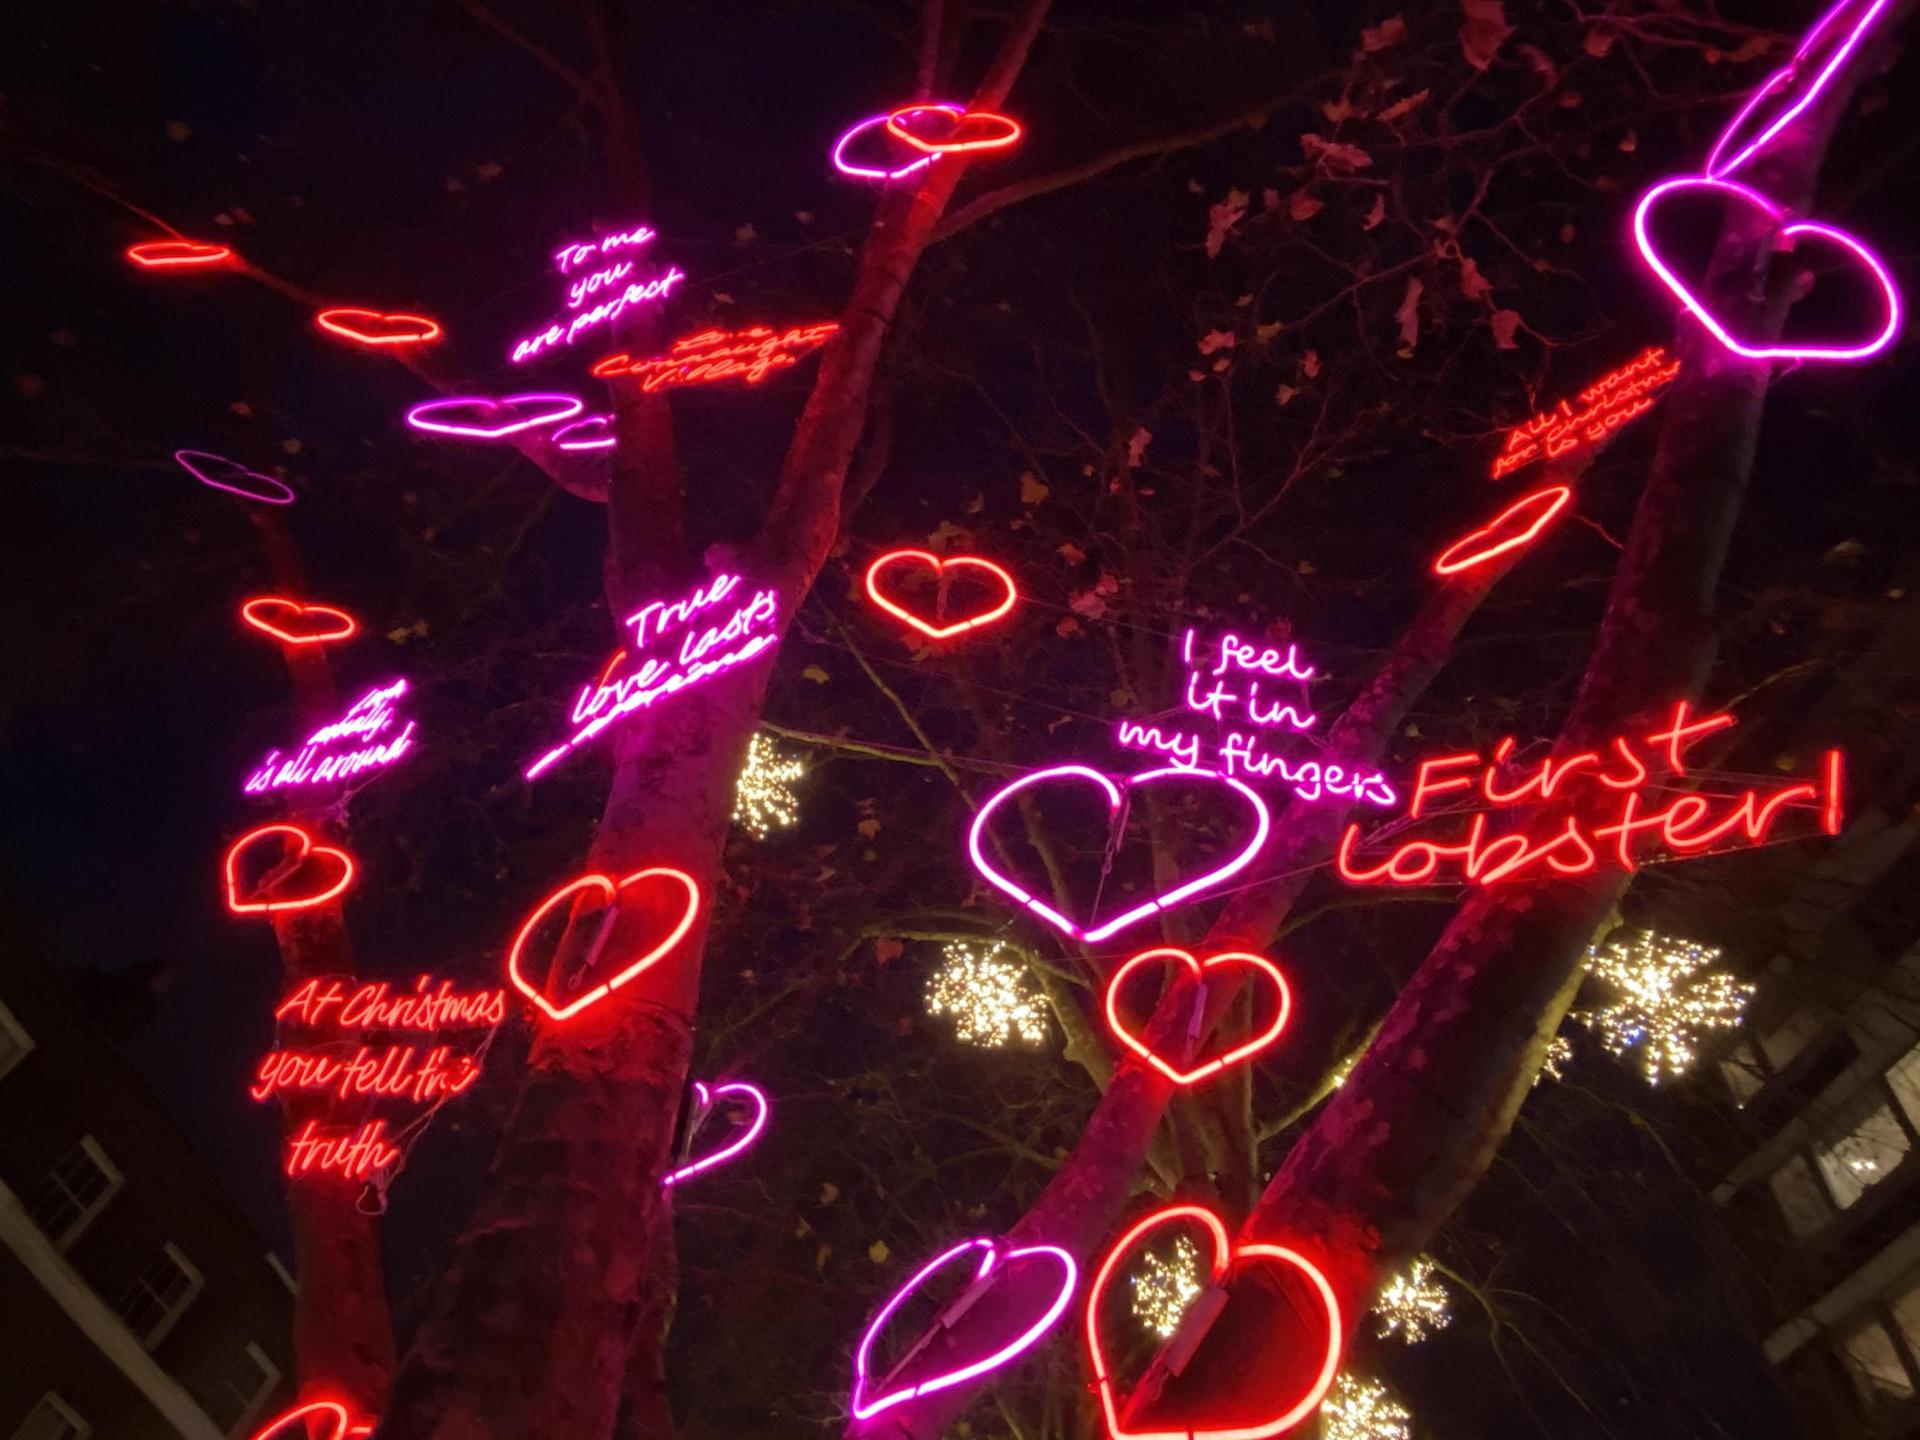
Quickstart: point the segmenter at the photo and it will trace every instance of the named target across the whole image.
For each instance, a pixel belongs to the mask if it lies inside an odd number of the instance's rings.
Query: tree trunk
[[[1241,1232],[1245,1238],[1299,1247],[1327,1272],[1350,1333],[1388,1269],[1421,1249],[1477,1182],[1511,1126],[1581,976],[1583,951],[1627,887],[1630,876],[1614,868],[1584,878],[1474,890],[1394,1004],[1360,1064],[1288,1156]],[[1727,353],[1687,319],[1677,342],[1686,367],[1667,398],[1655,455],[1588,668],[1556,749],[1562,754],[1599,745],[1613,735],[1655,728],[1676,697],[1698,698],[1714,655],[1714,595],[1752,465],[1770,371]],[[1293,1290],[1256,1271],[1234,1285],[1178,1377],[1157,1363],[1140,1386],[1130,1419],[1144,1426],[1197,1412],[1274,1413],[1301,1390],[1303,1360],[1324,1343],[1324,1326]],[[1769,276],[1770,237],[1752,215],[1735,212],[1723,225],[1707,283],[1723,314],[1744,314],[1748,333],[1779,335],[1794,286],[1778,265]],[[1830,135],[1862,72],[1857,67],[1806,113],[1796,137],[1764,162],[1763,190],[1804,214]]]
[[[685,1089],[700,971],[738,768],[759,715],[772,656],[720,675],[608,735],[616,770],[588,869],[618,876],[649,865],[672,865],[699,879],[704,897],[695,926],[672,952],[607,1002],[562,1025],[542,1024],[483,1196],[435,1290],[429,1314],[404,1357],[380,1431],[384,1440],[592,1440],[612,1434],[626,1376],[644,1377],[627,1424],[659,1437],[669,1420],[653,1387],[672,1303],[673,1266],[653,1260],[671,1225],[670,1192],[660,1187]],[[838,530],[842,486],[864,423],[874,367],[900,297],[967,164],[954,157],[927,168],[920,183],[885,195],[836,338],[827,347],[760,534],[746,547],[713,547],[703,574],[728,568],[779,593],[781,634],[817,576]],[[668,496],[660,411],[638,405],[630,423],[655,426],[650,439],[630,447],[627,411],[621,414],[622,449],[611,486],[606,586],[617,616],[693,569],[677,544],[678,494]],[[1047,8],[1046,0],[1024,0],[974,103],[998,106],[1018,75]],[[625,900],[605,949],[610,955],[647,948],[672,918]]]

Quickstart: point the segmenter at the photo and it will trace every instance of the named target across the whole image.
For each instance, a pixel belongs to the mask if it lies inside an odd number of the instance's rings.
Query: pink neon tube
[[[1781,226],[1777,233],[1784,240],[1803,233],[1819,236],[1846,249],[1862,262],[1873,276],[1882,293],[1886,315],[1878,334],[1862,343],[1838,345],[1790,345],[1750,346],[1737,339],[1692,291],[1660,258],[1646,230],[1648,215],[1661,198],[1683,189],[1710,189],[1725,192],[1761,209],[1777,223],[1784,216],[1781,208],[1758,191],[1739,182],[1706,177],[1680,177],[1661,182],[1643,196],[1634,213],[1631,231],[1642,258],[1676,297],[1723,346],[1735,354],[1754,360],[1796,359],[1834,361],[1866,359],[1884,349],[1898,332],[1901,318],[1900,297],[1886,268],[1870,248],[1844,230],[1807,220]]]
[[[982,846],[987,824],[1004,801],[1028,787],[1065,776],[1097,784],[1106,795],[1110,817],[1119,813],[1123,802],[1121,788],[1102,772],[1078,765],[1061,765],[1022,776],[995,793],[978,812],[968,835],[969,856],[982,877],[1064,933],[1094,944],[1229,879],[1247,866],[1264,845],[1271,828],[1270,811],[1258,793],[1243,782],[1214,771],[1175,766],[1124,777],[1129,788],[1172,777],[1210,781],[1230,787],[1251,805],[1256,821],[1253,837],[1235,856],[1217,868],[1155,896],[1115,918],[1089,929],[1078,924],[996,869],[986,857]]]
[[[281,480],[252,471],[234,461],[210,452],[184,449],[175,452],[173,459],[205,485],[257,502],[278,505],[292,504],[296,497],[294,491]],[[269,493],[261,493],[215,477],[208,471],[214,468],[205,462],[216,462],[232,478],[242,478],[272,489]]]
[[[891,170],[882,170],[856,164],[846,158],[846,149],[860,136],[876,128],[885,131],[893,112],[886,112],[856,123],[839,137],[832,150],[832,164],[842,173],[852,177],[887,181],[902,178],[926,167],[936,157],[932,154],[922,154],[902,168]],[[962,106],[942,102],[921,108],[948,110],[957,118],[965,112]]]
[[[495,399],[482,396],[455,397],[422,403],[407,411],[406,422],[415,429],[470,439],[493,440],[536,427],[558,423],[578,415],[584,408],[584,402],[576,396],[546,392],[527,392]],[[485,415],[508,417],[484,424]]]
[[[1835,23],[1847,10],[1861,8],[1862,0],[1840,0],[1810,28],[1791,62],[1768,78],[1725,127],[1710,153],[1703,171],[1708,178],[1722,178],[1740,167],[1774,140],[1781,130],[1800,116],[1827,87],[1843,64],[1853,55],[1868,30],[1882,17],[1889,0],[1865,0],[1865,9],[1837,45],[1817,74],[1782,113],[1769,122],[1755,138],[1741,145],[1730,157],[1723,154],[1739,135],[1740,128],[1769,97],[1793,87],[1803,65],[1830,30],[1837,34],[1841,27]]]
[[[1070,1302],[1077,1283],[1078,1270],[1072,1256],[1055,1246],[1033,1246],[1003,1252],[995,1239],[977,1238],[960,1242],[925,1265],[894,1294],[866,1330],[855,1356],[855,1376],[850,1411],[860,1421],[911,1399],[959,1385],[1008,1363],[1038,1341],[1055,1323]],[[1041,1255],[1059,1263],[1063,1279],[1059,1290],[1039,1319],[1017,1338],[987,1356],[912,1386],[882,1392],[876,1399],[868,1396],[870,1354],[875,1341],[889,1318],[928,1277],[974,1247],[985,1251],[973,1283],[977,1290],[1008,1262]]]
[[[754,1117],[744,1131],[727,1144],[710,1154],[672,1171],[662,1181],[663,1186],[672,1186],[724,1163],[746,1149],[758,1138],[769,1118],[770,1106],[764,1091],[748,1082],[732,1082],[710,1089],[703,1082],[695,1081],[693,1087],[696,1093],[695,1129],[703,1121],[722,1097],[737,1095],[747,1097],[756,1108]]]

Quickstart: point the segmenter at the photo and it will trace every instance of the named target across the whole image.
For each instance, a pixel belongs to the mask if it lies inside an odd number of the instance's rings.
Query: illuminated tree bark
[[[687,940],[608,1003],[564,1025],[542,1025],[483,1196],[435,1290],[430,1311],[402,1361],[379,1433],[388,1440],[465,1440],[504,1435],[572,1440],[611,1435],[628,1375],[640,1377],[626,1430],[656,1436],[668,1422],[654,1385],[675,1282],[658,1249],[672,1209],[661,1184],[686,1085],[700,968],[729,818],[733,781],[758,717],[770,666],[762,661],[726,672],[608,736],[616,771],[587,869],[619,875],[648,865],[671,864],[699,878],[707,899]],[[748,542],[692,557],[681,539],[679,490],[664,404],[617,395],[621,448],[609,490],[606,586],[613,614],[725,568],[779,592],[782,630],[813,583],[840,529],[843,486],[866,419],[874,369],[899,300],[967,165],[957,161],[928,167],[920,184],[884,197],[835,340],[827,346],[761,531]],[[997,107],[1018,77],[1047,8],[1046,0],[1024,0],[973,102]],[[622,906],[607,951],[649,947],[666,920],[645,903]]]
[[[1350,1333],[1387,1271],[1422,1248],[1477,1183],[1509,1130],[1580,979],[1583,952],[1631,881],[1615,868],[1577,879],[1473,891],[1392,1006],[1363,1060],[1293,1147],[1242,1230],[1243,1238],[1298,1245],[1324,1262]],[[1587,670],[1555,749],[1562,754],[1593,746],[1612,734],[1654,729],[1676,697],[1699,698],[1715,655],[1714,596],[1752,467],[1771,369],[1730,356],[1690,322],[1681,324],[1676,348],[1687,366],[1667,399],[1655,453]],[[1301,1383],[1299,1357],[1311,1351],[1313,1326],[1282,1287],[1254,1279],[1230,1287],[1227,1304],[1208,1325],[1177,1377],[1157,1361],[1136,1392],[1131,1417],[1143,1426],[1196,1410],[1268,1413]],[[1766,227],[1735,211],[1723,224],[1706,283],[1722,314],[1744,315],[1749,333],[1777,336],[1802,282],[1791,263],[1774,263]],[[1805,214],[1832,131],[1863,73],[1859,69],[1809,109],[1801,125],[1759,165],[1761,187],[1793,211]]]

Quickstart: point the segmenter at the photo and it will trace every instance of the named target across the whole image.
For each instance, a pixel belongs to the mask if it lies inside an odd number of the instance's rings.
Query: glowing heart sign
[[[332,606],[302,602],[279,596],[260,596],[245,601],[240,611],[244,623],[288,645],[322,644],[351,637],[357,630],[357,622],[349,613]]]
[[[1703,169],[1706,176],[1719,179],[1748,163],[1815,101],[1857,49],[1869,29],[1885,16],[1889,0],[1839,0],[1810,28],[1791,61],[1767,79],[1728,124],[1716,142]]]
[[[428,343],[442,337],[442,326],[429,317],[402,312],[388,313],[353,307],[335,307],[318,312],[314,321],[319,328],[353,343],[369,346],[401,346]]]
[[[1568,486],[1552,486],[1532,493],[1513,503],[1488,523],[1453,544],[1434,561],[1433,568],[1436,574],[1447,576],[1470,569],[1530,543],[1540,535],[1570,501],[1572,491]]]
[[[723,1164],[752,1145],[765,1127],[771,1107],[763,1090],[747,1082],[732,1082],[710,1088],[702,1082],[694,1081],[695,1106],[688,1127],[690,1140],[695,1136],[707,1118],[714,1113],[721,1101],[737,1097],[753,1107],[752,1119],[727,1142],[697,1159],[690,1158],[662,1179],[662,1185],[669,1187]]]
[[[1104,1258],[1089,1293],[1085,1313],[1086,1339],[1108,1435],[1114,1440],[1262,1440],[1289,1430],[1311,1415],[1326,1394],[1339,1367],[1343,1330],[1337,1298],[1323,1272],[1301,1253],[1284,1246],[1261,1243],[1230,1244],[1224,1224],[1212,1211],[1193,1205],[1175,1205],[1146,1216],[1123,1235]],[[1257,1267],[1279,1268],[1303,1277],[1323,1308],[1326,1336],[1324,1355],[1302,1394],[1275,1403],[1271,1414],[1227,1420],[1204,1415],[1180,1417],[1170,1429],[1130,1430],[1121,1421],[1131,1397],[1115,1395],[1109,1359],[1099,1331],[1099,1309],[1120,1261],[1150,1231],[1180,1221],[1202,1224],[1212,1241],[1211,1284],[1215,1291]]]
[[[876,605],[933,640],[945,640],[1000,620],[1012,610],[1018,598],[1013,579],[1003,567],[982,558],[970,556],[941,557],[925,550],[905,549],[885,553],[874,561],[865,574],[865,591]],[[943,603],[948,579],[959,573],[985,578],[1005,591],[1003,597],[969,616],[942,624],[927,619],[888,596],[882,589],[882,577],[896,574],[902,566],[929,569],[941,583],[940,599]]]
[[[511,985],[555,1022],[566,1022],[625,986],[669,953],[694,925],[702,896],[695,878],[674,867],[648,867],[616,879],[600,873],[590,873],[566,884],[540,903],[521,926],[508,955],[507,972]],[[590,959],[597,957],[613,930],[620,914],[618,896],[629,887],[650,879],[665,879],[685,889],[685,909],[666,935],[647,950],[622,962],[610,977],[578,993],[563,1004],[557,1004],[522,974],[522,952],[531,933],[556,906],[581,892],[597,892],[604,897],[605,909]]]
[[[296,497],[294,491],[282,481],[253,471],[234,461],[210,452],[184,449],[175,452],[173,459],[203,484],[256,502],[277,505],[292,504]]]
[[[995,793],[978,812],[968,835],[969,854],[976,869],[990,883],[1066,934],[1095,944],[1222,883],[1246,867],[1263,846],[1271,829],[1270,811],[1258,793],[1239,780],[1209,770],[1169,767],[1122,778],[1119,784],[1105,774],[1084,766],[1061,765],[1022,776]],[[986,857],[983,843],[988,824],[1004,803],[1026,789],[1063,782],[1097,787],[1107,800],[1110,823],[1123,817],[1127,791],[1167,780],[1196,781],[1223,788],[1243,801],[1252,813],[1253,829],[1242,849],[1218,867],[1175,885],[1113,918],[1096,923],[1078,921],[1056,910],[1014,879],[1003,873]]]
[[[328,1398],[300,1404],[271,1419],[253,1435],[252,1440],[349,1440],[353,1436],[371,1432],[371,1424],[357,1427],[350,1410],[342,1403]],[[317,1422],[332,1427],[317,1436],[312,1427]]]
[[[458,397],[422,403],[407,411],[407,424],[419,430],[470,439],[495,440],[530,429],[556,424],[579,414],[585,405],[578,396],[543,392],[528,392],[495,399],[480,396]]]
[[[1166,947],[1144,951],[1128,960],[1112,977],[1106,994],[1106,1014],[1110,1029],[1120,1043],[1177,1084],[1187,1087],[1212,1077],[1275,1044],[1284,1029],[1290,1014],[1290,991],[1278,967],[1265,957],[1247,952],[1228,952],[1212,955],[1203,962],[1182,948]],[[1244,1043],[1208,1060],[1182,1068],[1158,1053],[1131,1029],[1119,1009],[1120,995],[1128,980],[1144,966],[1162,966],[1170,960],[1184,967],[1200,985],[1195,990],[1194,1009],[1196,1019],[1205,1003],[1205,980],[1218,972],[1239,968],[1253,971],[1254,977],[1272,989],[1276,1002],[1272,1019],[1265,1028]]]
[[[969,110],[954,114],[948,106],[937,104],[915,104],[892,112],[887,118],[886,129],[891,136],[929,155],[985,151],[1009,148],[1021,138],[1021,126],[1009,117],[994,112]]]
[[[843,174],[856,178],[888,181],[914,174],[932,163],[935,155],[920,146],[908,145],[892,137],[890,130],[891,113],[882,113],[858,122],[840,135],[832,150],[832,164]],[[884,135],[897,153],[887,160],[888,168],[878,168],[850,157],[850,150],[862,145],[864,138],[875,133]],[[945,111],[956,119],[964,113],[964,106],[950,103],[935,103],[913,108]]]
[[[344,850],[319,844],[303,826],[286,823],[265,825],[245,834],[230,847],[224,863],[226,901],[233,914],[268,914],[301,910],[320,905],[341,895],[352,882],[356,871],[352,857]],[[243,863],[256,868],[264,863],[267,853],[277,851],[283,857],[278,865],[267,864],[264,871],[243,894],[240,870]],[[306,876],[305,883],[287,890],[287,883]],[[289,842],[297,848],[286,855]]]
[[[956,1386],[1005,1365],[1037,1342],[1059,1318],[1072,1298],[1078,1274],[1074,1259],[1064,1250],[1050,1245],[1005,1249],[997,1239],[977,1238],[957,1244],[928,1263],[899,1289],[869,1325],[855,1355],[855,1377],[850,1406],[854,1419],[863,1420],[920,1396]],[[935,1273],[977,1250],[983,1253],[971,1287],[947,1308],[945,1315],[955,1316],[973,1303],[984,1290],[1013,1265],[1024,1260],[1043,1260],[1059,1267],[1059,1288],[1024,1332],[992,1351],[918,1383],[891,1385],[892,1380],[913,1360],[915,1351],[877,1382],[870,1379],[871,1352],[878,1336],[891,1316]]]
[[[614,448],[618,444],[614,431],[612,417],[607,415],[592,415],[569,423],[553,433],[552,439],[557,448],[567,451],[584,451]]]
[[[230,247],[183,240],[143,242],[128,248],[125,253],[128,260],[145,269],[193,268],[220,265],[234,256]]]
[[[1640,254],[1652,271],[1723,347],[1737,355],[1754,360],[1790,359],[1824,361],[1860,360],[1870,357],[1889,345],[1900,327],[1900,296],[1884,263],[1869,247],[1841,228],[1809,221],[1782,224],[1784,211],[1755,189],[1734,181],[1702,177],[1668,179],[1647,192],[1635,210],[1632,232]],[[1668,264],[1649,233],[1649,217],[1665,201],[1684,192],[1714,191],[1738,204],[1764,212],[1773,223],[1775,248],[1791,250],[1799,237],[1832,247],[1879,297],[1881,316],[1868,322],[1857,335],[1826,343],[1762,343],[1737,333]]]

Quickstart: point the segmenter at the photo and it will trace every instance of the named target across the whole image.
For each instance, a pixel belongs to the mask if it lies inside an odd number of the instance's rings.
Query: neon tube
[[[1433,563],[1434,572],[1444,577],[1465,571],[1532,542],[1558,515],[1570,501],[1572,491],[1568,486],[1553,486],[1532,493],[1513,503],[1483,527],[1467,535],[1444,551]]]
[[[507,976],[512,986],[556,1023],[564,1023],[625,986],[665,956],[691,930],[700,908],[701,890],[693,877],[680,869],[665,866],[640,869],[617,880],[595,871],[562,886],[537,905],[517,932],[507,960]],[[527,937],[552,908],[576,892],[591,889],[602,892],[607,906],[617,908],[617,895],[636,882],[655,877],[671,879],[684,887],[687,893],[684,912],[663,940],[597,985],[582,992],[565,1005],[557,1006],[521,974],[521,956]],[[607,917],[600,923],[610,925],[613,917]]]
[[[175,452],[172,458],[203,484],[257,502],[276,505],[292,504],[296,497],[294,491],[282,481],[250,470],[234,461],[210,452],[184,449]],[[263,487],[271,487],[268,493],[260,493],[229,481],[242,478],[254,482]],[[230,479],[221,479],[208,472],[216,466],[222,467]]]
[[[585,405],[577,396],[545,392],[527,392],[495,399],[478,396],[448,398],[418,404],[407,412],[406,422],[415,429],[469,439],[494,440],[537,427],[555,424],[579,414]],[[482,416],[488,413],[510,417],[493,424],[447,418],[464,414]],[[513,414],[533,408],[532,415]]]
[[[130,247],[124,252],[127,259],[143,269],[221,266],[234,256],[230,247],[183,240],[143,242]]]
[[[357,622],[351,614],[332,606],[298,601],[282,596],[258,596],[245,601],[240,609],[243,622],[285,644],[296,646],[327,643],[349,638],[357,632]],[[290,626],[298,627],[311,617],[330,627],[322,629],[286,628]],[[283,616],[282,622],[278,624],[272,616]]]
[[[1268,958],[1248,952],[1223,952],[1201,961],[1187,951],[1174,946],[1146,950],[1128,960],[1113,975],[1106,991],[1105,1010],[1110,1030],[1121,1044],[1176,1084],[1187,1087],[1210,1078],[1275,1044],[1287,1024],[1290,1011],[1290,992],[1282,973]],[[1271,1025],[1244,1043],[1190,1069],[1178,1069],[1151,1048],[1127,1026],[1118,1009],[1119,996],[1127,980],[1143,965],[1156,964],[1171,958],[1182,964],[1197,982],[1217,968],[1248,967],[1272,983],[1278,1004]]]
[[[234,914],[277,913],[308,909],[338,897],[351,885],[355,874],[354,860],[345,850],[319,844],[304,827],[287,823],[275,823],[256,828],[241,837],[229,849],[224,860],[225,890],[228,907]],[[272,901],[241,901],[236,866],[242,855],[258,843],[275,835],[291,836],[299,843],[295,868],[303,867],[308,859],[338,861],[339,878],[313,893]]]
[[[870,599],[883,610],[934,640],[944,640],[1002,619],[1013,609],[1018,597],[1012,575],[997,563],[973,556],[954,556],[943,559],[932,552],[914,549],[902,549],[884,553],[869,566],[865,578],[865,588]],[[950,570],[982,570],[1005,587],[1005,597],[974,616],[946,625],[934,625],[884,595],[878,585],[882,572],[903,561],[927,566],[937,574]]]
[[[1843,27],[1834,23],[1849,9],[1862,10],[1859,0],[1839,0],[1810,28],[1789,64],[1769,77],[1728,123],[1715,143],[1704,168],[1705,177],[1719,179],[1744,165],[1805,111],[1828,86],[1842,65],[1853,55],[1868,30],[1884,15],[1888,0],[1869,0],[1859,17],[1846,30],[1817,75],[1797,95],[1793,102],[1762,129],[1761,133],[1728,155],[1726,151],[1738,140],[1740,129],[1767,98],[1792,87],[1817,44],[1831,31],[1838,35]]]
[[[910,128],[912,118],[923,115],[947,112],[948,107],[937,104],[907,105],[887,116],[886,129],[891,136],[931,155],[995,150],[1009,147],[1017,142],[1023,133],[1020,125],[1009,117],[994,112],[968,110],[955,117],[948,130],[949,135],[960,133],[976,122],[983,124],[988,132],[984,137],[968,140],[928,141],[914,134]]]
[[[318,327],[353,343],[372,347],[413,345],[433,342],[442,336],[442,327],[430,317],[403,312],[385,313],[353,307],[335,307],[317,312],[315,322]]]
[[[831,155],[835,168],[849,177],[887,181],[903,178],[930,165],[935,157],[932,153],[922,154],[903,167],[891,170],[880,170],[856,164],[845,157],[847,149],[856,139],[877,127],[886,129],[891,114],[879,114],[857,123],[844,132],[834,144]],[[938,103],[928,107],[947,111],[957,118],[964,113],[964,107],[948,103]]]
[[[746,1128],[727,1144],[697,1160],[691,1160],[663,1178],[662,1185],[670,1187],[724,1163],[751,1146],[765,1127],[770,1113],[770,1104],[763,1090],[747,1082],[732,1082],[710,1089],[703,1082],[695,1081],[693,1085],[697,1098],[695,1128],[709,1116],[721,1098],[731,1095],[745,1096],[755,1106],[755,1114]]]

